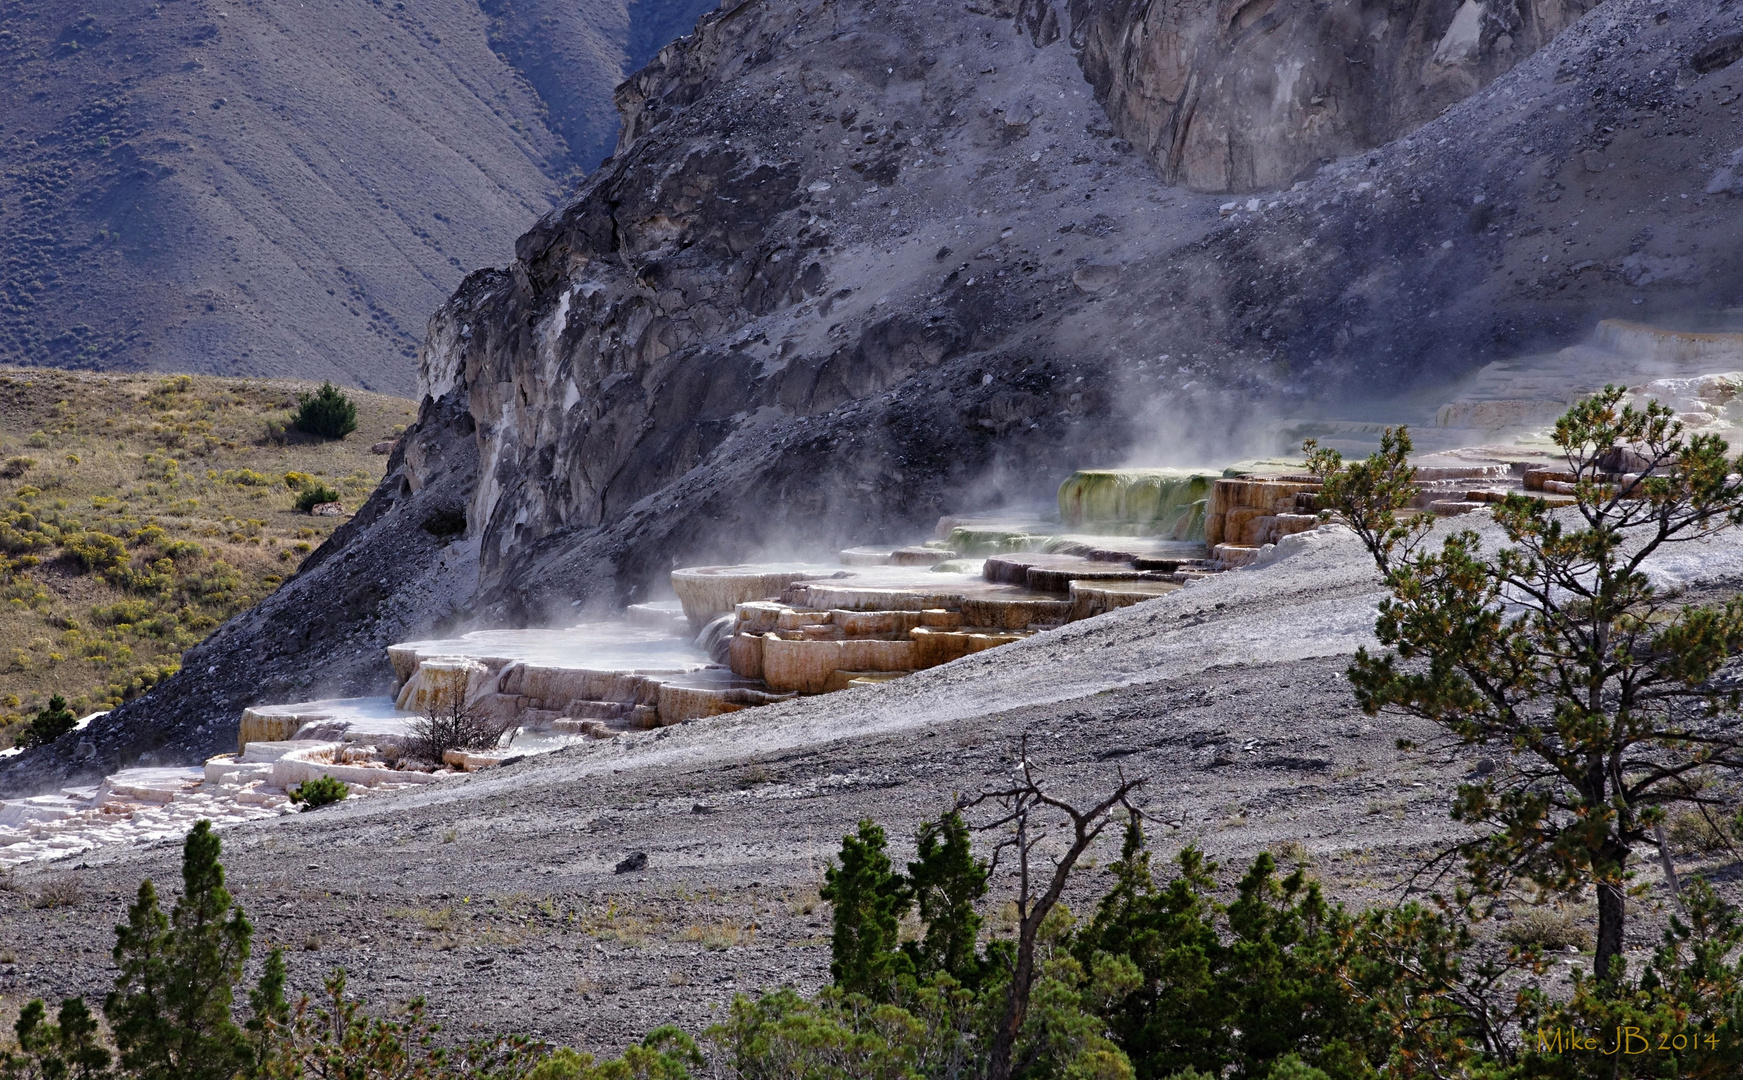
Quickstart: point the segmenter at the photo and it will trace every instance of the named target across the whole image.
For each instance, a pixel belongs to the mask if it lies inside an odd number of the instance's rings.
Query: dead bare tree
[[[469,702],[470,676],[463,672],[457,674],[447,692],[436,697],[425,714],[410,722],[406,748],[412,756],[440,767],[448,750],[487,750],[499,748],[507,735],[512,743],[512,731],[517,726],[514,720],[499,720],[491,717]]]
[[[1017,781],[1008,787],[962,796],[956,801],[959,812],[985,804],[997,805],[1003,812],[997,819],[976,827],[976,831],[1009,830],[994,848],[988,874],[996,871],[1000,859],[1009,854],[1017,859],[1019,879],[1017,948],[1004,1013],[989,1049],[988,1080],[1009,1080],[1013,1070],[1013,1052],[1026,1015],[1035,975],[1035,953],[1040,927],[1058,901],[1075,866],[1109,822],[1116,806],[1135,816],[1141,813],[1128,798],[1147,778],[1127,780],[1121,772],[1117,790],[1089,808],[1082,810],[1043,790],[1027,750],[1026,734],[1021,744]],[[1048,834],[1043,829],[1043,816],[1062,815],[1069,824],[1071,841],[1065,853],[1055,858],[1044,888],[1031,872],[1032,855]]]

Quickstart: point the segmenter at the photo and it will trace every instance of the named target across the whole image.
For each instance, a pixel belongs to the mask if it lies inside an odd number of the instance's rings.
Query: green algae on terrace
[[[1216,475],[1202,471],[1156,468],[1138,469],[1081,470],[1074,473],[1058,489],[1058,505],[1062,522],[1069,527],[1095,526],[1098,531],[1117,530],[1122,534],[1154,535],[1182,541],[1203,540],[1206,503]]]

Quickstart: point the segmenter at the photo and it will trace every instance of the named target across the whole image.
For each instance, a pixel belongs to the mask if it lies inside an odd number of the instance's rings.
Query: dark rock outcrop
[[[1743,8],[1712,1],[1674,6],[1611,0],[1510,72],[1410,133],[1269,194],[1231,201],[1169,187],[1111,128],[1064,35],[1037,34],[1027,4],[992,14],[883,0],[747,0],[705,20],[695,38],[667,49],[619,92],[626,122],[617,154],[520,240],[512,267],[474,275],[432,321],[424,352],[425,410],[368,509],[278,594],[191,654],[183,674],[97,725],[106,764],[149,744],[189,754],[218,746],[246,702],[382,688],[389,675],[379,647],[446,619],[529,624],[642,597],[671,566],[909,537],[942,514],[1049,496],[1066,469],[1130,460],[1197,462],[1280,449],[1267,427],[1322,404],[1339,411],[1457,377],[1495,358],[1579,341],[1600,316],[1642,316],[1743,303],[1743,204],[1711,181],[1743,144],[1736,111],[1743,69],[1704,58],[1743,28]],[[444,546],[419,534],[419,515],[459,499],[467,506],[467,536]],[[8,766],[11,788],[59,774],[59,746]]]

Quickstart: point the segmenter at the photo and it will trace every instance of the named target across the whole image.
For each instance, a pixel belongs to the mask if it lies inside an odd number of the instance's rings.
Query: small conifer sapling
[[[77,718],[68,707],[63,695],[54,694],[45,708],[38,711],[19,741],[23,746],[38,746],[52,743],[63,735],[73,730],[77,722]]]
[[[860,821],[856,833],[844,836],[837,866],[828,867],[820,896],[833,905],[832,958],[830,969],[835,985],[848,992],[861,994],[874,1000],[890,1000],[903,975],[912,976],[914,963],[899,949],[899,921],[912,905],[912,894],[904,877],[893,869],[886,851],[887,839],[884,829],[870,819]]]
[[[202,820],[190,831],[184,846],[183,871],[184,892],[168,917],[163,914],[151,880],[143,881],[125,925],[118,926],[113,958],[120,972],[104,1006],[123,1064],[141,1080],[231,1080],[254,1056],[253,1047],[231,1016],[232,995],[249,954],[252,928],[225,888],[219,841],[208,822]]]

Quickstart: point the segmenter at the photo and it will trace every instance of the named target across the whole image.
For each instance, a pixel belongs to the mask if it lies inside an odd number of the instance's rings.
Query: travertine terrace
[[[1180,590],[1207,576],[1265,561],[1281,540],[1323,526],[1314,479],[1287,462],[1260,462],[1211,472],[1161,469],[1088,470],[1073,475],[1059,488],[1057,516],[1024,520],[943,518],[931,539],[908,546],[847,548],[831,563],[691,567],[672,572],[673,600],[633,605],[617,618],[554,629],[495,630],[393,645],[384,657],[396,676],[391,696],[251,706],[241,716],[237,749],[196,768],[124,770],[95,785],[0,805],[0,864],[60,857],[99,846],[162,840],[203,816],[224,824],[292,812],[288,790],[318,775],[341,779],[357,794],[391,792],[574,744],[896,679]],[[1467,514],[1520,489],[1562,504],[1573,477],[1501,448],[1421,461],[1416,505],[1440,515]],[[417,719],[459,703],[509,729],[503,745],[447,753],[441,762],[414,761],[406,748]],[[1733,385],[1711,376],[1697,386]]]

